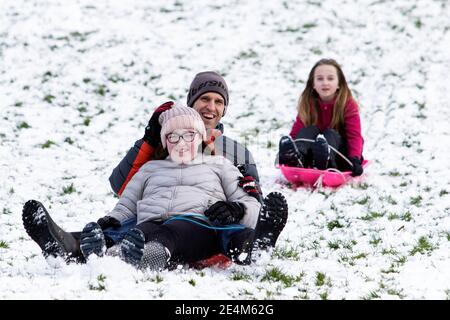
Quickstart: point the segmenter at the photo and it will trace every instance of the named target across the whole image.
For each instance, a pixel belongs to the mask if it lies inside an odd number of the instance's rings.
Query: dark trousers
[[[196,262],[200,260],[208,258],[216,254],[222,253],[226,255],[230,255],[229,248],[240,248],[242,243],[250,239],[253,241],[254,230],[242,225],[229,225],[234,229],[226,230],[215,230],[195,223],[206,225],[205,221],[189,217],[191,221],[181,220],[172,220],[165,222],[159,222],[149,221],[136,225],[136,218],[131,218],[121,222],[121,227],[115,229],[109,228],[103,230],[105,237],[107,247],[109,248],[120,242],[128,231],[133,228],[137,228],[144,233],[146,242],[151,241],[158,241],[168,248],[171,253],[171,261],[176,262],[185,263]],[[82,232],[70,232],[79,241]],[[82,257],[81,252],[73,257]]]
[[[155,222],[149,221],[138,224],[136,228],[142,231],[145,235],[145,241],[156,241],[161,243],[171,251],[171,261],[181,262],[186,263],[195,262],[209,257],[220,252],[220,247],[219,238],[216,231],[197,224],[190,221],[180,220],[171,220],[165,223]]]
[[[295,139],[306,139],[315,140],[318,134],[322,133],[330,146],[336,149],[345,156],[347,157],[347,144],[344,138],[343,139],[336,130],[328,128],[321,132],[317,126],[307,126],[299,131]],[[312,167],[313,163],[313,156],[311,148],[312,142],[296,141],[296,145],[299,150],[304,156],[304,163],[305,167]],[[336,168],[342,171],[350,170],[350,165],[339,155],[334,151],[334,150],[330,150],[330,159],[328,164],[328,168]]]

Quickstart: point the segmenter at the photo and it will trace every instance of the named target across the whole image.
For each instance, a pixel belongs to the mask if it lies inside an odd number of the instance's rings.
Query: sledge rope
[[[332,150],[340,156],[353,168],[353,165],[351,161],[340,152],[332,146],[328,145],[331,150]],[[293,141],[301,141],[310,142],[314,143],[316,141],[311,139],[298,138]]]
[[[223,227],[214,227],[189,218],[183,216],[197,217],[203,220],[206,218],[204,215],[193,213],[185,213],[187,214],[178,215],[171,218],[165,221],[163,224],[173,220],[181,220],[188,221],[206,228],[216,230],[238,230],[247,228],[243,226],[236,226],[238,225],[233,226]]]
[[[334,172],[339,173],[344,181],[345,181],[345,177],[343,173],[337,169],[333,168],[329,168],[329,169],[324,170],[320,175],[318,179],[316,181],[313,186],[315,188],[319,188],[319,189],[323,187],[323,176],[324,176],[326,172]]]

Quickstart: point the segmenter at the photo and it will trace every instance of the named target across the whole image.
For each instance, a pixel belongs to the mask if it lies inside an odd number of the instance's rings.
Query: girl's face
[[[169,155],[172,160],[173,161],[180,164],[184,164],[189,162],[193,160],[196,156],[198,152],[198,148],[202,141],[201,136],[196,130],[192,129],[177,129],[166,135],[166,143]]]
[[[334,66],[330,65],[320,65],[316,67],[314,73],[314,77],[313,81],[314,85],[313,87],[319,95],[322,101],[326,102],[330,101],[334,98],[337,91],[339,87],[338,79],[337,70]]]

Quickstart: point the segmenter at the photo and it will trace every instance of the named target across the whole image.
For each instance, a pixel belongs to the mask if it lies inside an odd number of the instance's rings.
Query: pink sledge
[[[292,167],[281,165],[279,167],[283,174],[289,182],[297,185],[306,184],[304,185],[318,186],[337,187],[347,182],[352,178],[351,171],[344,171],[342,172],[336,169],[318,170],[319,169],[305,168]],[[368,160],[364,160],[362,164],[364,169],[366,168],[369,162]]]

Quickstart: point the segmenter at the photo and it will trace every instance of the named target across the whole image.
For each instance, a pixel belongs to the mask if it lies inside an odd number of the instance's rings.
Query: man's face
[[[206,129],[214,129],[217,125],[223,115],[225,105],[223,97],[219,94],[214,92],[206,92],[197,99],[194,104],[193,107],[200,115],[205,125]]]

